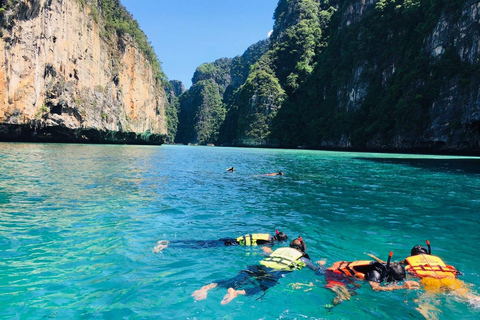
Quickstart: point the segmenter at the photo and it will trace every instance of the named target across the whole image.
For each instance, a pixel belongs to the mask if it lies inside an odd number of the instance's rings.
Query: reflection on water
[[[404,165],[420,168],[426,170],[447,173],[455,173],[462,174],[466,173],[471,174],[480,174],[480,158],[445,158],[441,157],[435,158],[416,158],[414,157],[410,158],[406,157],[402,158],[390,158],[388,157],[384,158],[360,157],[357,159],[380,163]]]

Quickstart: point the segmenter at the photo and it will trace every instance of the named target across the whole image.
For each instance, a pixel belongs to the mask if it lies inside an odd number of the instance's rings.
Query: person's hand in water
[[[161,240],[159,241],[158,241],[156,246],[155,247],[154,246],[153,253],[157,253],[164,250],[164,249],[168,247],[169,243],[169,241],[165,240]]]

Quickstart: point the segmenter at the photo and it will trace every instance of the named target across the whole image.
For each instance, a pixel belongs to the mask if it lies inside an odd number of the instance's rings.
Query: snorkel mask
[[[427,249],[425,247],[418,245],[417,245],[411,249],[411,256],[413,256],[423,254],[431,254],[431,248],[429,240],[426,240],[426,241],[428,248],[428,252]]]
[[[384,266],[382,274],[382,279],[383,281],[387,279],[387,276],[389,272],[390,267],[391,259],[393,255],[393,251],[392,250],[389,254],[389,255],[386,266]]]
[[[300,235],[297,239],[292,240],[292,241],[289,246],[292,248],[296,249],[304,253],[306,252],[306,245]],[[297,240],[301,243],[299,244],[295,243],[296,241]]]
[[[399,263],[397,263],[391,264],[391,259],[393,255],[393,252],[390,252],[386,265],[382,264],[383,268],[382,277],[382,282],[384,281],[388,282],[399,281],[405,280],[406,274],[404,266]]]
[[[282,232],[278,232],[280,231],[276,230],[276,233],[274,237],[273,236],[274,240],[281,242],[284,241],[286,241],[288,238],[287,234],[286,234]]]

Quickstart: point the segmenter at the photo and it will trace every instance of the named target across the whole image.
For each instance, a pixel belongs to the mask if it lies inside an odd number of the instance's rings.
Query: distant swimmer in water
[[[264,174],[264,176],[282,176],[284,175],[283,171],[278,171],[280,172],[274,173]]]
[[[227,289],[227,292],[220,304],[224,305],[227,304],[240,295],[244,295],[248,296],[263,292],[276,285],[279,279],[296,270],[300,270],[307,267],[315,271],[322,271],[321,262],[315,265],[311,262],[310,258],[306,252],[306,246],[301,237],[293,240],[288,247],[279,248],[272,252],[271,248],[267,253],[271,254],[256,265],[249,266],[245,269],[240,271],[237,276],[227,280],[221,280],[208,284],[193,292],[192,296],[196,301],[206,299],[208,291],[217,287]]]
[[[433,305],[438,301],[434,295],[448,293],[460,299],[468,302],[475,308],[480,308],[480,297],[472,292],[468,285],[457,277],[462,274],[455,267],[448,265],[439,257],[431,254],[431,249],[430,242],[427,240],[428,251],[424,246],[417,245],[411,249],[411,255],[402,261],[405,265],[406,271],[411,275],[419,279],[422,288],[424,293],[417,301],[418,305],[417,310],[427,319],[437,319],[437,315],[441,312]]]
[[[234,172],[235,168],[233,167],[229,167],[231,168],[226,169],[226,171],[230,172]]]
[[[402,284],[398,284],[397,282],[405,280],[406,276],[405,267],[400,263],[389,263],[393,253],[391,252],[387,263],[376,261],[365,260],[348,262],[349,261],[339,261],[334,263],[331,267],[327,268],[325,272],[326,288],[332,290],[336,295],[333,301],[333,305],[337,305],[343,301],[350,300],[351,296],[356,293],[353,291],[361,285],[354,280],[364,280],[368,282],[374,291],[390,291],[402,289],[419,289],[419,284],[414,281],[406,281]]]
[[[272,247],[276,243],[287,241],[288,237],[286,234],[277,230],[274,236],[267,234],[249,234],[235,238],[224,238],[217,240],[184,240],[172,241],[164,240],[158,241],[157,245],[154,247],[153,252],[157,253],[167,248],[170,244],[177,248],[207,248],[225,246],[255,246],[259,245]]]

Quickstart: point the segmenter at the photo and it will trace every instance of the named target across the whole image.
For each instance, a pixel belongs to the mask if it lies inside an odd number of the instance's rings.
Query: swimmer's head
[[[405,279],[406,277],[406,273],[405,268],[402,264],[398,263],[391,263],[389,267],[387,274],[386,281],[388,282],[397,281],[401,281]]]
[[[276,241],[282,242],[287,240],[288,238],[287,234],[282,232],[280,232],[277,230],[276,229],[276,233],[273,238],[274,238],[275,242]]]
[[[305,243],[301,237],[299,237],[291,241],[289,247],[296,249],[304,253],[305,253],[307,248]]]
[[[280,172],[279,170],[278,175],[284,175],[284,174],[281,170]]]
[[[411,249],[411,256],[413,256],[423,254],[428,254],[428,250],[424,247],[419,245],[417,245]]]

